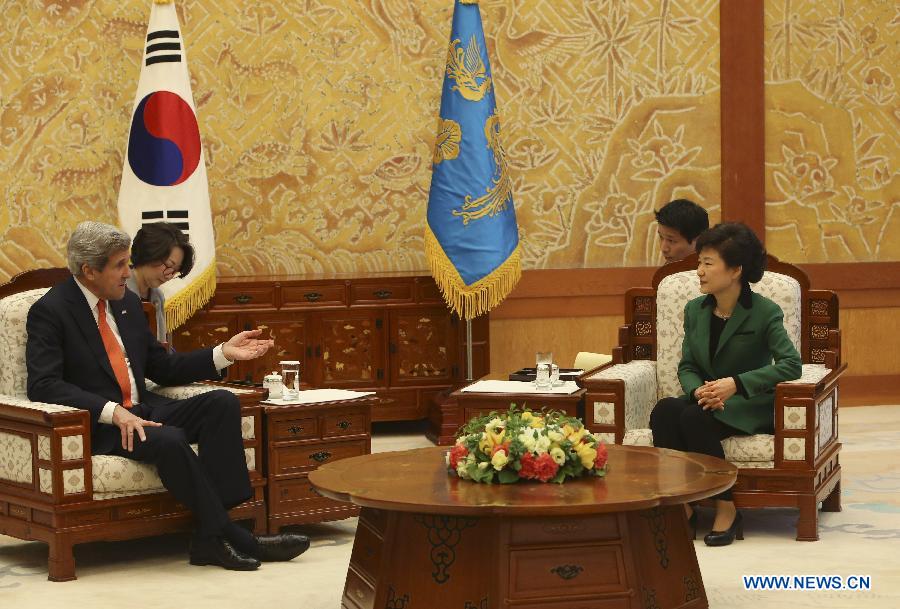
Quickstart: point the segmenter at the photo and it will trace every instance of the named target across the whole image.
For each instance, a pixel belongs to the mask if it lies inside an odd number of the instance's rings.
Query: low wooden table
[[[355,506],[325,498],[316,493],[307,480],[308,473],[320,465],[355,456],[369,454],[371,450],[370,432],[372,407],[380,401],[375,395],[356,399],[308,404],[280,405],[262,404],[265,434],[267,490],[267,528],[269,533],[277,533],[283,525],[304,524],[341,519],[357,515],[359,509]]]
[[[709,607],[682,504],[714,495],[734,484],[737,467],[712,457],[657,448],[610,445],[608,477],[579,479],[561,484],[522,483],[510,485],[482,485],[448,475],[444,462],[445,449],[438,447],[354,457],[326,465],[309,474],[309,481],[321,494],[362,507],[342,601],[343,609],[381,609],[385,607],[433,607],[467,609],[615,609]]]

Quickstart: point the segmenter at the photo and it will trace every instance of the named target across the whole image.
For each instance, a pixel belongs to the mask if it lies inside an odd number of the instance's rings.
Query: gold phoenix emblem
[[[486,68],[481,56],[479,46],[474,35],[470,39],[467,47],[463,50],[460,39],[451,40],[448,56],[446,71],[448,76],[457,82],[451,89],[455,91],[458,90],[464,99],[471,101],[481,101],[491,85],[491,78],[486,75]]]
[[[440,118],[439,120],[437,137],[433,154],[433,163],[438,164],[444,160],[451,160],[457,158],[459,151],[459,144],[461,140],[461,127],[455,120]]]
[[[473,200],[472,195],[466,195],[461,211],[452,210],[453,216],[462,216],[464,226],[471,220],[476,220],[486,216],[491,217],[505,210],[512,195],[512,186],[507,163],[505,153],[500,141],[500,128],[499,117],[496,111],[486,120],[484,129],[489,147],[493,153],[495,164],[495,173],[492,179],[492,185],[487,189],[485,194]]]

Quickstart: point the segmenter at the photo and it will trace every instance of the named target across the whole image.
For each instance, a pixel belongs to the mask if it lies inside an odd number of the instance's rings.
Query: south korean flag
[[[184,44],[174,3],[170,1],[156,0],[152,4],[124,164],[118,202],[120,226],[133,236],[144,224],[161,221],[172,222],[188,235],[195,252],[194,267],[187,276],[172,279],[161,286],[166,298],[166,319],[169,332],[182,324],[211,298],[215,290],[215,247],[205,162],[190,84]]]

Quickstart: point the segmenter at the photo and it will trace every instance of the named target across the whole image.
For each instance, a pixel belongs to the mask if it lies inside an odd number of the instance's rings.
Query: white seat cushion
[[[774,436],[767,434],[757,434],[749,436],[733,436],[722,441],[723,450],[727,461],[739,467],[752,468],[774,468]],[[652,429],[634,429],[626,432],[623,441],[623,445],[653,446]]]

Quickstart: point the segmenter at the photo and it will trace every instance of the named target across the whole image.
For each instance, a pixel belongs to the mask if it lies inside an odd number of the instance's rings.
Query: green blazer
[[[783,312],[777,303],[755,293],[751,293],[751,299],[741,298],[722,331],[714,358],[710,359],[710,327],[715,301],[703,303],[712,296],[702,296],[687,302],[684,312],[684,338],[678,376],[686,398],[695,401],[693,392],[706,381],[737,376],[743,385],[747,398],[739,392],[725,401],[725,409],[714,411],[714,416],[725,423],[749,434],[772,433],[774,426],[774,390],[777,383],[799,378],[802,372],[800,355],[789,338],[783,324]]]

